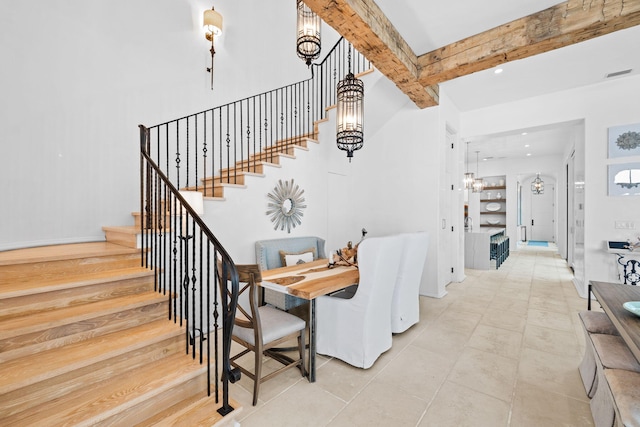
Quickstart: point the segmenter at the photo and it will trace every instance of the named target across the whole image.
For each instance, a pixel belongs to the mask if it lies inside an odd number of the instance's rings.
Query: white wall
[[[584,211],[584,265],[579,263],[583,271],[576,271],[577,287],[581,295],[586,296],[586,286],[589,280],[616,281],[616,276],[612,269],[615,259],[604,251],[604,240],[620,239],[638,235],[638,230],[616,230],[614,226],[615,220],[632,220],[640,224],[640,197],[608,197],[607,192],[607,164],[614,162],[607,159],[607,127],[640,122],[640,98],[632,95],[640,90],[640,76],[629,76],[594,85],[472,111],[461,114],[462,135],[481,135],[559,122],[584,119],[584,146],[576,142],[576,181],[585,183],[577,196],[577,202]],[[580,238],[577,239],[576,257],[582,251]],[[574,219],[582,222],[578,212]],[[631,161],[638,161],[638,157],[625,159]]]
[[[209,46],[201,27],[202,12],[211,7],[211,2],[202,0],[112,1],[37,0],[29,2],[0,2],[0,52],[5,60],[0,68],[0,92],[3,98],[0,117],[3,138],[0,148],[3,209],[0,224],[0,250],[46,244],[104,239],[101,226],[132,224],[131,212],[139,209],[139,145],[138,124],[152,125],[307,78],[309,74],[307,67],[295,54],[295,7],[293,2],[252,2],[250,9],[243,1],[220,1],[214,6],[224,16],[224,34],[216,41],[215,90],[211,92],[206,69],[210,62]]]

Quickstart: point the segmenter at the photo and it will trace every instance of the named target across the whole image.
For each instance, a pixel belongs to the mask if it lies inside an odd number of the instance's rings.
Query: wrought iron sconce
[[[211,87],[213,91],[213,80],[214,58],[215,53],[214,42],[214,36],[218,36],[222,34],[223,20],[222,16],[213,8],[210,10],[205,10],[203,17],[203,25],[205,29],[205,36],[207,40],[211,42],[211,46],[210,50],[211,56],[211,66],[206,69],[210,73]]]
[[[540,174],[538,173],[536,177],[531,183],[531,190],[534,195],[544,194],[544,181],[540,178]]]
[[[364,135],[363,131],[364,127],[364,84],[361,80],[356,78],[351,71],[351,46],[349,46],[348,59],[349,66],[348,73],[344,79],[338,82],[337,87],[337,116],[336,120],[337,130],[336,141],[339,149],[347,151],[347,156],[350,162],[353,156],[353,152],[362,148],[363,144]]]
[[[321,49],[321,19],[305,4],[303,0],[297,0],[297,55],[306,62],[307,66],[310,66],[312,61],[319,57]]]

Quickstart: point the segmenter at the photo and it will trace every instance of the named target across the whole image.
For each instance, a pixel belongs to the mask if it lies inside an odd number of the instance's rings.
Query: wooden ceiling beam
[[[439,92],[437,85],[424,85],[419,82],[418,77],[417,56],[373,0],[305,0],[305,2],[321,19],[349,41],[361,53],[383,74],[392,81],[420,108],[430,107],[438,104]]]
[[[528,57],[577,43],[640,24],[640,0],[569,0],[555,6],[448,45],[418,57],[419,81],[424,86],[430,86],[479,71],[491,68],[503,63]]]

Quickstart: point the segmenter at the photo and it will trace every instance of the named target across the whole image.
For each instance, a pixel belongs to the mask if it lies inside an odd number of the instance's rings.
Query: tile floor
[[[464,282],[447,285],[448,295],[441,299],[421,297],[421,321],[404,333],[393,337],[393,348],[383,354],[369,370],[361,370],[336,359],[318,356],[317,383],[311,384],[295,370],[288,371],[263,384],[257,406],[251,406],[252,382],[246,378],[231,386],[231,396],[244,406],[237,419],[243,427],[263,426],[492,426],[593,426],[588,400],[578,373],[578,366],[582,358],[584,341],[576,313],[586,308],[586,301],[578,296],[572,281],[572,273],[553,248],[527,247],[514,251],[500,269],[488,271],[467,270]]]

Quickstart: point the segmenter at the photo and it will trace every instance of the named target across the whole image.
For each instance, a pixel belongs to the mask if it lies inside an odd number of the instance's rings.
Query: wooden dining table
[[[359,279],[358,267],[337,265],[330,268],[328,259],[321,259],[311,262],[263,271],[261,286],[304,299],[309,300],[309,361],[308,378],[310,382],[315,382],[316,378],[316,329],[315,298],[333,293],[358,283]]]
[[[640,287],[617,283],[590,281],[590,288],[605,312],[608,316],[635,357],[640,363],[640,317],[639,317],[623,308],[624,303],[630,301],[640,301]]]

